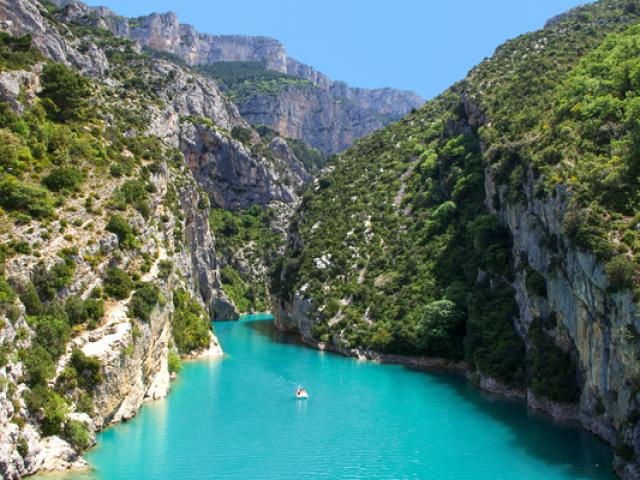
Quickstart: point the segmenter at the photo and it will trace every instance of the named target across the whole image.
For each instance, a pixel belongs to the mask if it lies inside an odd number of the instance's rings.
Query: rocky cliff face
[[[192,26],[180,23],[176,14],[171,12],[130,19],[123,18],[104,8],[90,8],[74,0],[56,0],[56,4],[66,9],[67,19],[82,19],[92,25],[110,30],[115,34],[129,38],[148,48],[174,54],[189,65],[209,65],[218,62],[256,62],[271,70],[308,82],[299,86],[290,85],[278,92],[264,93],[257,89],[249,96],[238,101],[238,107],[243,117],[254,125],[265,125],[278,131],[281,135],[303,140],[313,147],[328,155],[341,151],[358,139],[401,117],[422,104],[424,100],[414,93],[387,88],[377,89],[355,89],[343,82],[333,81],[313,68],[287,56],[283,45],[271,38],[234,35],[210,35],[197,32]]]
[[[173,293],[176,287],[186,288],[195,298],[215,311],[222,311],[220,305],[226,305],[226,297],[221,293],[213,240],[208,225],[208,210],[197,207],[201,200],[194,181],[186,170],[181,174],[166,168],[152,180],[158,194],[150,201],[155,214],[166,216],[166,222],[155,225],[139,216],[132,219],[144,241],[137,251],[121,251],[115,234],[109,233],[98,235],[74,228],[63,237],[42,240],[39,233],[31,233],[28,227],[14,229],[10,235],[23,241],[39,241],[44,243],[39,259],[54,265],[57,261],[54,252],[66,245],[79,249],[73,260],[76,272],[73,281],[58,294],[57,300],[63,302],[73,295],[88,295],[93,289],[103,287],[103,276],[106,269],[115,266],[124,269],[136,268],[140,261],[140,255],[147,255],[155,261],[140,280],[158,285],[164,301],[151,310],[148,322],[140,322],[131,317],[131,298],[105,302],[104,314],[96,328],[78,332],[66,346],[66,351],[57,362],[56,375],[50,382],[50,389],[63,389],[63,376],[73,351],[78,350],[88,357],[99,360],[102,380],[91,394],[93,409],[90,414],[82,413],[76,405],[72,405],[68,417],[84,424],[90,434],[91,442],[95,444],[95,432],[115,423],[134,417],[145,401],[163,398],[170,391],[169,352],[173,345]],[[0,397],[0,471],[8,480],[41,471],[52,471],[70,468],[83,468],[86,464],[75,448],[58,436],[44,436],[37,427],[37,418],[29,409],[23,395],[28,389],[20,356],[0,367],[0,376],[5,382]],[[11,322],[5,316],[0,335],[2,347],[29,348],[34,334],[33,325],[27,322],[22,304],[19,316]],[[32,277],[36,259],[28,254],[10,259],[5,268],[5,275],[15,282],[27,281]],[[175,188],[178,179],[182,214],[178,216],[162,204],[168,188]],[[211,335],[210,345],[197,355],[219,356],[221,351],[215,336]],[[160,264],[170,259],[174,266],[174,274],[160,278]],[[185,232],[184,241],[177,241],[172,232],[176,227]],[[104,185],[106,195],[113,185]],[[102,259],[98,265],[92,264],[94,258]],[[73,213],[67,221],[64,216],[59,222],[72,221]]]
[[[637,303],[637,254],[619,238],[634,236],[638,228],[634,219],[618,231],[608,223],[635,213],[620,214],[614,207],[601,207],[604,215],[577,233],[571,228],[577,211],[586,216],[597,204],[584,177],[556,175],[558,170],[589,155],[595,147],[573,152],[570,129],[605,121],[601,113],[550,120],[577,83],[610,81],[611,70],[597,70],[610,51],[637,35],[637,22],[638,2],[601,1],[557,17],[543,29],[506,43],[461,81],[417,112],[363,140],[337,158],[305,201],[292,223],[286,256],[272,286],[281,293],[273,302],[279,327],[299,332],[308,343],[350,355],[380,358],[379,353],[404,353],[416,358],[430,349],[428,323],[437,323],[437,346],[445,339],[461,341],[457,359],[465,358],[469,379],[483,389],[514,396],[556,417],[574,419],[616,447],[615,471],[623,478],[640,479],[638,368],[640,319]],[[446,305],[458,303],[464,321],[462,333],[443,321]],[[619,120],[598,129],[615,129],[616,135],[592,140],[600,147],[614,145],[627,133]],[[607,150],[602,158],[594,156],[592,175],[608,175]],[[509,376],[503,362],[507,358],[521,371],[519,380]],[[618,188],[615,199],[632,202],[638,183],[633,183],[632,195]],[[616,279],[615,260],[628,267],[626,281]],[[545,129],[553,132],[555,152],[543,141]],[[575,95],[568,104],[577,111],[586,95]],[[597,240],[613,242],[612,251],[599,250]],[[615,151],[624,165],[635,162],[634,157]],[[472,347],[488,340],[480,357]],[[595,131],[579,136],[581,142],[596,136]],[[575,45],[580,45],[582,61],[576,61]],[[495,327],[503,317],[505,329]],[[403,258],[407,251],[417,254],[411,258]],[[433,307],[437,317],[425,312]]]
[[[108,9],[98,7],[90,12],[94,17],[94,24],[112,31],[116,34],[130,38],[149,48],[174,54],[190,65],[198,65],[226,61],[247,61],[264,62],[266,68],[283,73],[287,72],[287,57],[283,45],[274,39],[266,37],[254,37],[239,35],[215,35],[199,33],[193,26],[180,23],[176,14],[172,12],[162,14],[156,13],[133,19],[121,18]],[[66,0],[56,2],[61,6],[70,6],[75,10],[74,14],[86,14],[83,6],[78,7],[77,3]]]
[[[640,318],[631,292],[611,293],[608,289],[609,281],[605,273],[605,265],[592,254],[575,248],[566,238],[563,222],[568,212],[569,196],[566,187],[558,187],[549,199],[536,196],[537,183],[530,171],[524,189],[525,201],[513,203],[505,199],[506,186],[498,184],[489,169],[486,173],[486,196],[489,210],[496,213],[509,228],[514,241],[513,250],[514,258],[527,260],[529,266],[544,277],[547,295],[540,296],[527,287],[527,275],[533,274],[520,269],[513,284],[520,313],[516,318],[516,328],[527,341],[532,322],[538,319],[545,319],[545,333],[579,362],[582,388],[579,400],[576,406],[559,405],[539,398],[532,392],[528,392],[527,403],[535,408],[540,408],[555,416],[579,420],[583,426],[615,445],[621,440],[639,450],[638,430],[629,419],[638,408],[637,387],[634,379],[639,378],[638,346],[628,333],[629,325],[640,328]],[[620,462],[618,468],[622,478],[638,478],[640,471],[636,465]]]
[[[368,111],[358,107],[350,101],[339,101],[328,91],[311,84],[302,86],[286,85],[273,95],[252,95],[238,101],[238,107],[243,116],[251,123],[257,125],[268,125],[285,136],[302,139],[325,154],[333,154],[351,145],[358,139],[384,126],[384,122],[379,117],[373,116]]]
[[[0,101],[19,117],[38,108],[44,62],[58,62],[89,78],[91,103],[99,105],[99,126],[52,124],[73,142],[88,134],[95,147],[109,149],[101,166],[86,162],[84,154],[69,151],[61,159],[84,167],[81,189],[59,197],[61,208],[52,220],[18,220],[0,210],[0,239],[3,246],[0,279],[9,279],[14,286],[30,284],[39,273],[60,265],[60,251],[66,251],[65,263],[72,274],[47,302],[54,306],[104,297],[104,309],[93,325],[76,325],[55,365],[55,374],[46,380],[48,393],[65,405],[64,419],[52,428],[62,432],[51,435],[40,426],[48,406],[34,407],[31,392],[35,387],[23,358],[43,336],[18,297],[2,298],[0,312],[0,472],[4,478],[17,478],[37,472],[85,466],[79,452],[95,442],[95,431],[135,415],[144,401],[165,397],[170,389],[169,356],[176,351],[176,291],[203,307],[212,319],[238,318],[235,307],[223,291],[214,234],[209,227],[209,205],[225,208],[244,208],[254,204],[282,206],[281,229],[285,230],[289,209],[297,203],[297,189],[311,178],[282,138],[273,138],[266,145],[211,80],[168,61],[149,61],[139,54],[139,47],[127,40],[95,35],[94,24],[129,36],[129,24],[105,9],[94,10],[74,2],[57,2],[64,10],[46,7],[34,0],[3,0],[0,4],[0,29],[15,36],[28,35],[43,60],[19,70],[9,68],[0,72]],[[148,302],[131,294],[118,300],[104,293],[106,273],[114,268],[136,278],[135,289],[153,285],[151,306],[143,321],[135,315],[133,303]],[[99,365],[99,382],[85,393],[69,382],[69,367],[79,352]],[[147,185],[135,194],[145,199],[134,209],[124,193],[116,209],[114,196],[126,183]],[[107,229],[108,221],[118,215],[135,235],[127,241]],[[214,335],[192,355],[220,356],[221,350]],[[250,40],[241,55],[272,56],[264,52],[276,43],[265,39],[263,47],[252,45]],[[81,448],[74,444],[68,425],[88,433]],[[5,245],[28,245],[18,253],[12,250],[5,263]],[[235,128],[244,133],[242,142],[231,135]],[[156,20],[151,19],[148,32],[153,32]],[[188,34],[189,28],[180,28],[179,36]],[[235,45],[240,40],[225,39]]]

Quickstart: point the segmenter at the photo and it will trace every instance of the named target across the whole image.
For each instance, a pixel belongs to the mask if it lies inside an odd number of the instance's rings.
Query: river
[[[215,328],[226,354],[223,359],[186,362],[168,399],[147,404],[135,419],[99,433],[98,446],[86,455],[94,470],[88,473],[63,475],[63,479],[298,479],[448,479],[452,480],[539,479],[612,479],[612,450],[603,442],[575,426],[555,422],[545,416],[527,410],[521,404],[483,394],[456,375],[442,372],[418,372],[406,367],[359,361],[303,347],[295,336],[275,331],[271,320],[247,316],[239,322],[216,323]],[[306,401],[293,398],[296,385],[305,385],[311,397]]]

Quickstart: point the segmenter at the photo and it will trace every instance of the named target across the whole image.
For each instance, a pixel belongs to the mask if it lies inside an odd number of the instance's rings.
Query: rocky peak
[[[65,8],[66,18],[80,21],[109,30],[116,35],[126,37],[145,47],[175,55],[188,65],[211,65],[220,62],[254,62],[261,65],[267,70],[280,73],[301,82],[275,82],[274,88],[267,92],[258,90],[235,100],[244,119],[255,125],[265,125],[275,130],[281,135],[303,140],[326,155],[341,151],[358,139],[405,115],[425,101],[413,92],[396,90],[391,88],[371,89],[352,88],[342,81],[334,81],[314,68],[288,56],[284,46],[278,41],[270,37],[235,35],[215,35],[198,32],[192,25],[180,23],[175,12],[156,13],[132,19],[117,16],[111,10],[101,7],[89,7],[75,0],[56,0],[57,5]]]

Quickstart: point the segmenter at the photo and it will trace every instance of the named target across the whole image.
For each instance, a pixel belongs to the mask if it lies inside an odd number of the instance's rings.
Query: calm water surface
[[[215,328],[226,353],[225,359],[187,362],[168,399],[148,404],[133,421],[111,428],[99,435],[99,446],[86,456],[94,468],[89,474],[64,476],[64,480],[93,478],[114,480],[121,479],[437,479],[468,480],[497,479],[611,479],[612,453],[604,443],[577,428],[556,423],[513,402],[488,397],[451,374],[417,372],[401,366],[390,366],[358,361],[302,347],[293,337],[273,331],[272,321],[248,316],[239,322],[218,323]],[[295,400],[293,393],[298,384],[306,386],[311,397],[306,401]]]

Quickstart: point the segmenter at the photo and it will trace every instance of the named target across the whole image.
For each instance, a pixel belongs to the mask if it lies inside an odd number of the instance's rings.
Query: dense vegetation
[[[16,70],[30,67],[37,61],[42,60],[42,55],[36,49],[32,47],[32,39],[30,35],[18,36],[13,36],[5,32],[0,32],[0,71],[11,70]]]
[[[284,303],[292,301],[294,291],[313,301],[314,338],[349,348],[367,348],[382,352],[441,357],[455,361],[465,359],[472,371],[481,372],[514,387],[528,386],[538,395],[562,402],[576,402],[579,382],[572,346],[556,346],[557,326],[540,318],[531,326],[527,346],[513,324],[519,313],[511,283],[526,271],[526,288],[531,296],[547,297],[545,273],[532,269],[523,258],[513,258],[510,232],[485,209],[485,174],[504,187],[504,201],[524,202],[524,182],[533,178],[539,198],[552,194],[558,184],[572,193],[564,228],[570,241],[606,261],[611,290],[638,288],[636,259],[638,168],[636,92],[638,28],[623,31],[638,20],[638,2],[609,1],[582,7],[550,24],[546,29],[521,36],[497,49],[496,54],[471,71],[469,77],[398,123],[367,137],[329,163],[328,171],[304,197],[301,212],[295,219],[287,252],[274,268],[271,286]],[[487,199],[498,210],[502,197]]]
[[[223,289],[240,312],[262,312],[270,310],[265,268],[274,258],[283,241],[281,235],[272,229],[274,211],[255,205],[245,211],[229,211],[221,209],[211,209],[210,214],[210,227],[216,236],[218,252],[226,263],[221,270],[221,277]]]
[[[491,365],[496,372],[512,373],[514,364],[522,370],[524,344],[512,329],[513,301],[510,295],[497,305],[485,306],[494,293],[481,294],[487,287],[476,286],[477,270],[481,269],[498,278],[510,275],[510,238],[494,217],[483,215],[483,180],[482,159],[476,135],[462,127],[464,120],[455,94],[448,94],[432,103],[421,112],[360,142],[342,156],[346,161],[337,161],[332,172],[320,180],[318,193],[305,195],[303,204],[304,218],[300,219],[297,232],[304,240],[305,249],[292,251],[276,268],[274,287],[284,297],[299,287],[320,306],[313,333],[322,341],[345,341],[349,347],[362,346],[386,353],[421,354],[459,360],[465,356],[464,341],[469,332],[467,355],[474,363]],[[492,322],[480,314],[473,316],[477,321],[467,323],[465,319],[470,316],[466,292],[477,288],[473,309],[491,309],[496,317]]]
[[[287,77],[285,74],[272,70],[267,69],[262,62],[242,61],[223,61],[199,66],[198,69],[202,72],[218,80],[225,88],[232,89],[237,85],[246,81],[251,82],[269,81]]]
[[[609,36],[601,46],[585,58],[571,74],[554,98],[555,110],[548,120],[539,126],[540,142],[530,150],[534,163],[548,180],[550,187],[560,184],[568,186],[572,193],[572,214],[566,220],[566,229],[571,238],[579,247],[593,252],[608,263],[611,285],[616,290],[634,288],[640,294],[640,265],[637,260],[640,249],[640,233],[637,228],[640,218],[640,95],[640,27],[636,26],[621,34]]]
[[[196,350],[200,350],[208,347],[210,342],[210,335],[209,318],[207,313],[184,289],[178,289],[173,292],[173,301],[175,310],[173,320],[173,335],[177,349],[180,353],[187,354]]]

